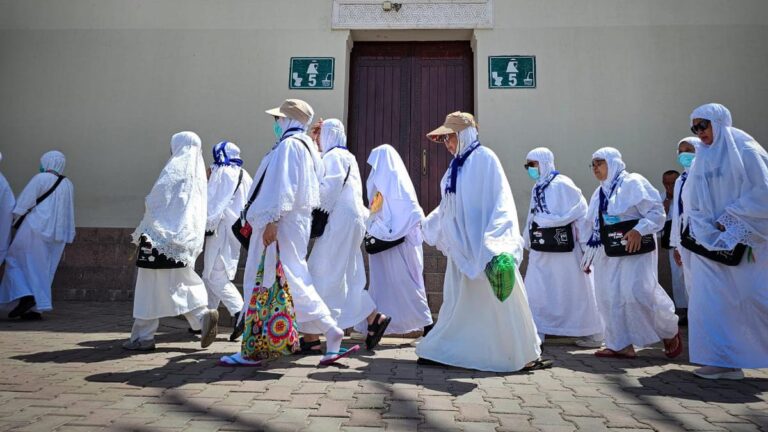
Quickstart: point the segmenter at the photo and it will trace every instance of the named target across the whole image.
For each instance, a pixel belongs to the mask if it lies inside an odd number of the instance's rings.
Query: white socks
[[[344,334],[342,330],[336,326],[332,326],[325,334],[326,340],[326,353],[338,353],[340,349]],[[331,357],[337,354],[333,354],[329,355],[324,355],[323,360]]]

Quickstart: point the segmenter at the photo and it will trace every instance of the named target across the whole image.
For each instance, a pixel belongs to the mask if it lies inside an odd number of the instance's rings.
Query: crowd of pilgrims
[[[441,126],[426,135],[433,142],[444,145],[453,157],[439,185],[442,195],[439,207],[425,216],[403,161],[394,148],[386,143],[374,148],[367,159],[371,171],[363,188],[359,165],[346,146],[345,126],[336,118],[313,122],[314,112],[306,102],[292,98],[265,113],[273,117],[276,141],[251,178],[234,143],[223,141],[212,148],[214,163],[206,169],[198,135],[180,131],[171,138],[171,156],[145,200],[145,213],[132,238],[138,246],[132,333],[123,346],[126,350],[153,350],[160,318],[183,315],[205,348],[216,339],[221,302],[233,317],[232,342],[242,337],[239,352],[221,357],[219,365],[257,366],[283,355],[318,355],[323,366],[358,352],[360,346],[341,347],[345,328],[364,333],[366,349],[373,350],[385,334],[424,333],[416,345],[417,363],[502,372],[551,368],[552,362],[540,356],[545,335],[572,336],[577,346],[597,348],[596,357],[636,358],[636,347],[660,346],[670,359],[684,352],[678,314],[688,321],[690,362],[701,365],[694,374],[709,379],[741,379],[745,368],[768,368],[768,168],[768,155],[752,136],[732,126],[730,111],[719,103],[697,107],[690,116],[691,136],[678,141],[676,151],[683,173],[665,172],[666,199],[641,175],[629,170],[617,148],[605,147],[593,152],[590,167],[599,184],[588,201],[570,178],[556,170],[554,154],[547,148],[532,149],[524,166],[534,183],[523,235],[508,180],[496,154],[480,142],[477,122],[470,113],[452,112]],[[11,318],[38,319],[51,308],[51,283],[65,245],[74,241],[73,185],[64,175],[65,155],[52,151],[42,155],[40,169],[16,199],[0,174],[0,261],[4,261],[0,300]],[[436,324],[430,312],[423,279],[423,242],[435,247],[447,257],[442,303]],[[658,282],[656,233],[660,233],[673,267],[675,304]],[[234,284],[242,244],[247,254],[242,294]],[[529,250],[525,280],[518,271],[525,248]],[[202,278],[194,270],[195,259],[204,251]],[[370,275],[367,280],[361,244],[368,253]]]

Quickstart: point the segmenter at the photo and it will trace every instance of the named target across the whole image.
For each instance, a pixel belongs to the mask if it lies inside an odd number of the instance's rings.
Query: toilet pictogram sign
[[[488,85],[490,89],[536,88],[537,83],[536,76],[536,65],[535,56],[521,55],[510,55],[506,56],[489,56],[488,67],[489,80]]]
[[[328,57],[291,57],[289,77],[289,89],[313,89],[322,90],[333,89],[334,79],[334,58]]]

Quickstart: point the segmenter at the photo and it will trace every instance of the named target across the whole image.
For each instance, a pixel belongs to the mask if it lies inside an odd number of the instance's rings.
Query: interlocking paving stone
[[[479,372],[460,369],[416,366],[414,348],[404,339],[384,338],[376,352],[362,352],[336,366],[317,367],[318,357],[285,357],[260,368],[216,367],[219,356],[237,351],[239,344],[226,341],[227,328],[208,350],[200,350],[198,338],[186,334],[186,322],[174,318],[162,319],[155,352],[138,353],[123,351],[119,345],[128,335],[132,323],[130,303],[56,302],[56,309],[39,322],[0,321],[0,430],[83,432],[94,430],[275,431],[414,431],[598,431],[607,429],[615,432],[708,430],[749,432],[768,429],[768,370],[747,370],[745,381],[709,381],[696,378],[685,358],[669,363],[658,348],[641,350],[638,360],[598,359],[592,351],[574,347],[567,338],[547,338],[543,356],[555,359],[555,368],[528,374]],[[347,347],[361,341],[346,339]]]

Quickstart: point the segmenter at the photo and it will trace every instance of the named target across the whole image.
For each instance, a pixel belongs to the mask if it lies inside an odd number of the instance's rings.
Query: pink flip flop
[[[347,357],[353,353],[358,351],[361,347],[359,345],[355,345],[348,349],[340,348],[338,352],[327,352],[326,355],[334,355],[327,359],[319,361],[319,366],[327,366],[335,363],[339,360],[343,358]]]

